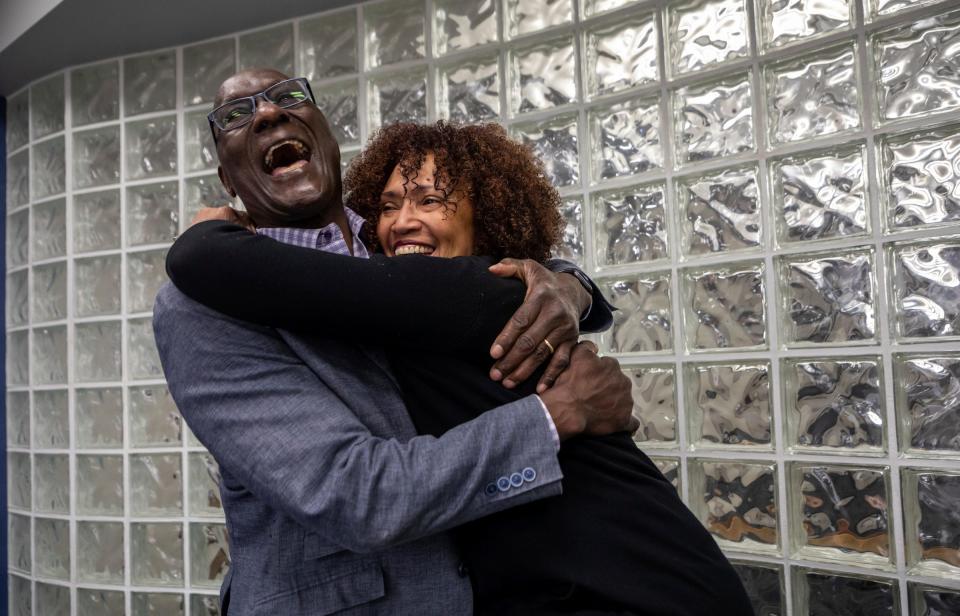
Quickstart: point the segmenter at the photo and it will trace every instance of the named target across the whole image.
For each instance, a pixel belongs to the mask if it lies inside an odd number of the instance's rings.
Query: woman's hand
[[[192,220],[190,227],[201,222],[212,220],[221,220],[233,223],[244,227],[255,233],[256,228],[250,216],[245,212],[240,212],[229,206],[223,206],[219,207],[205,207],[199,210]]]

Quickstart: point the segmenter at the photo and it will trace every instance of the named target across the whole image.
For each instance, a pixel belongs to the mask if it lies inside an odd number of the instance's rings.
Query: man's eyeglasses
[[[249,123],[252,119],[256,111],[257,98],[261,98],[281,108],[290,108],[307,101],[316,102],[308,81],[304,78],[293,78],[275,84],[263,91],[254,95],[235,99],[226,102],[215,109],[207,116],[215,142],[217,138],[217,129],[224,131],[237,129]]]

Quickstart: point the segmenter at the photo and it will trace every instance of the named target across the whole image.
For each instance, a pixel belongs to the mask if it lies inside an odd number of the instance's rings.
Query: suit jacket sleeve
[[[490,411],[445,433],[442,437],[416,436],[406,441],[375,436],[296,354],[275,330],[235,320],[195,303],[168,284],[159,292],[154,313],[155,337],[170,391],[191,429],[225,469],[259,498],[334,544],[356,552],[375,551],[400,542],[416,539],[513,506],[560,493],[561,474],[552,437],[540,402],[532,396]],[[491,489],[499,478],[529,467],[536,470],[536,480],[506,491]]]

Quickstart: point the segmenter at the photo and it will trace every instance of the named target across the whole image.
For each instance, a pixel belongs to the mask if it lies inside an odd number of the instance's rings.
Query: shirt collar
[[[346,255],[350,254],[346,241],[339,226],[335,223],[331,223],[319,229],[306,229],[282,227],[258,228],[257,233],[284,243]],[[362,228],[365,223],[364,219],[349,208],[343,207],[354,238],[353,244],[354,256],[366,258],[370,255],[360,239]]]

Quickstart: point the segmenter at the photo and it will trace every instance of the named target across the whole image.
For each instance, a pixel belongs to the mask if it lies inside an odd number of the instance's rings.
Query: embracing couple
[[[352,165],[341,188],[339,148],[306,82],[269,70],[248,70],[223,82],[210,117],[224,187],[245,204],[246,215],[224,208],[205,210],[172,247],[166,263],[172,282],[160,290],[153,315],[156,338],[170,390],[189,426],[218,461],[232,563],[220,595],[224,616],[354,614],[557,614],[744,615],[753,613],[737,576],[712,539],[633,439],[631,385],[614,359],[598,357],[591,342],[577,342],[578,333],[610,327],[611,309],[590,279],[569,263],[547,258],[561,236],[560,200],[534,156],[495,125],[468,126],[399,124],[380,130]]]

